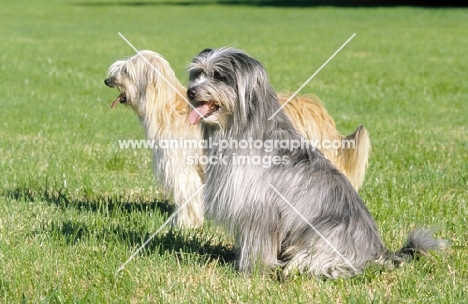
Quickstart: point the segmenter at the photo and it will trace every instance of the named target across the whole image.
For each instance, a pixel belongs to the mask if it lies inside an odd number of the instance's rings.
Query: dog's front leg
[[[197,174],[192,172],[182,172],[175,181],[173,188],[174,188],[174,201],[177,208],[178,208],[185,204],[185,207],[180,210],[175,219],[173,224],[180,227],[193,228],[199,227],[203,225],[203,218],[204,218],[202,194],[199,190],[202,186],[201,180]]]
[[[237,263],[236,267],[240,272],[265,274],[272,271],[274,267],[279,266],[277,256],[280,245],[279,242],[279,236],[277,222],[272,219],[265,218],[261,219],[250,219],[244,222],[239,231],[236,238],[236,245]]]

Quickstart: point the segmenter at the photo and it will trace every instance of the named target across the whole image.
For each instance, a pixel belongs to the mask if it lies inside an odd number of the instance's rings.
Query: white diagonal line
[[[319,236],[321,238],[349,265],[354,271],[358,272],[358,270],[353,266],[351,262],[347,259],[332,245],[330,241],[317,230],[300,212],[282,195],[273,185],[269,184],[269,185],[286,203],[304,220]]]
[[[123,270],[126,265],[144,248],[161,230],[174,218],[176,214],[182,210],[191,200],[196,194],[202,190],[205,185],[204,183],[187,201],[183,204],[162,224],[159,229],[150,236],[133,254],[129,257],[125,263],[124,263],[117,269],[116,274],[117,274],[122,270]]]
[[[280,108],[267,119],[270,120],[275,116],[276,116],[278,112],[292,100],[302,89],[305,86],[326,66],[344,47],[345,46],[353,39],[356,34],[355,32],[336,52],[332,55],[330,57],[327,61],[323,63],[321,67],[311,76],[306,81],[295,93],[291,95],[287,101],[283,104],[282,104]]]
[[[197,110],[187,99],[186,97],[179,92],[175,86],[166,79],[156,67],[151,64],[138,50],[124,35],[119,32],[118,31],[118,35],[136,52],[148,65],[150,65],[153,69],[180,97],[194,110],[204,119],[204,115]]]

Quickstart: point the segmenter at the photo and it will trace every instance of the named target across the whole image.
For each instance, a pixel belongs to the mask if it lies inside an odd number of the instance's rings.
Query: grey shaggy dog
[[[269,152],[259,149],[242,149],[238,147],[231,147],[221,150],[219,146],[214,145],[205,152],[209,160],[223,159],[218,163],[211,161],[207,164],[205,178],[206,187],[204,195],[207,216],[226,227],[235,236],[236,266],[240,272],[267,271],[281,266],[284,275],[297,271],[332,278],[354,275],[361,272],[370,261],[391,267],[399,266],[421,254],[442,247],[443,241],[432,238],[430,230],[418,230],[411,232],[406,243],[397,253],[390,252],[383,243],[376,224],[364,203],[347,178],[336,169],[322,154],[311,147],[292,150],[279,148]],[[202,123],[203,136],[207,140],[211,137],[213,142],[229,139],[238,141],[250,138],[254,140],[301,140],[300,136],[287,116],[281,111],[269,121],[269,119],[280,106],[277,95],[268,82],[267,75],[261,63],[239,50],[231,48],[207,49],[193,59],[189,67],[189,86],[187,94],[194,109],[188,116],[191,123]],[[281,160],[269,166],[244,162],[255,158]],[[239,157],[243,157],[243,162],[239,162]]]

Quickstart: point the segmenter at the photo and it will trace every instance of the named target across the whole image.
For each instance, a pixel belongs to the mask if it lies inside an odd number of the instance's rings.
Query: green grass
[[[148,1],[133,6],[124,1],[3,1],[0,13],[0,35],[2,39],[0,91],[0,297],[4,303],[122,302],[295,303],[465,303],[468,274],[467,230],[468,142],[468,52],[468,11],[463,9],[385,8],[334,8],[330,7],[284,8],[241,5],[163,5]],[[299,275],[283,281],[259,276],[246,277],[233,270],[232,240],[210,225],[195,231],[164,231],[117,276],[114,271],[168,218],[174,207],[153,180],[150,151],[118,150],[117,140],[145,137],[135,115],[123,107],[111,110],[109,105],[118,92],[107,88],[102,84],[109,64],[135,53],[118,35],[119,31],[138,48],[155,50],[167,58],[184,84],[187,79],[185,68],[191,57],[204,48],[231,45],[245,50],[264,64],[274,88],[280,91],[295,91],[353,32],[358,34],[301,92],[318,94],[334,118],[341,133],[349,133],[360,123],[364,123],[371,133],[373,148],[370,165],[361,194],[381,229],[384,241],[390,248],[397,249],[413,226],[436,227],[438,237],[449,239],[454,247],[445,252],[430,255],[393,272],[383,272],[371,266],[364,274],[350,279],[323,281]]]

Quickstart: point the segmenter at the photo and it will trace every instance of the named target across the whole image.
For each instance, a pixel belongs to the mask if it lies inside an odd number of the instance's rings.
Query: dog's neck
[[[274,140],[278,141],[287,140],[296,140],[301,141],[302,137],[295,129],[288,116],[282,110],[275,115],[273,115],[280,106],[278,102],[276,107],[270,105],[268,110],[254,109],[255,115],[250,116],[248,120],[244,118],[243,123],[234,123],[236,119],[232,116],[228,118],[228,125],[224,128],[214,124],[201,123],[204,141],[218,143],[205,152],[211,155],[219,155],[220,153],[229,158],[233,155],[259,155],[259,150],[254,148],[240,149],[230,147],[221,151],[220,147],[220,143],[226,140],[239,143],[245,141],[252,143],[257,140],[261,140],[264,145],[265,141]],[[266,154],[274,155],[285,155],[291,152],[281,149],[276,149]]]
[[[187,103],[184,101],[186,90],[179,82],[172,85],[177,89],[177,93],[170,87],[162,88],[159,86],[156,90],[153,88],[147,89],[145,95],[140,97],[145,100],[141,104],[145,107],[140,111],[136,110],[147,134],[148,138],[159,139],[165,138],[169,134],[173,134],[177,127],[183,124],[187,124],[187,112],[188,114]]]
[[[276,110],[280,108],[279,102],[274,98],[269,106],[265,109],[261,109],[257,107],[249,109],[250,113],[249,117],[235,116],[230,116],[226,118],[226,126],[220,126],[201,122],[204,136],[207,140],[210,136],[220,139],[232,138],[238,140],[246,139],[248,138],[264,140],[278,137],[280,140],[283,136],[276,133],[295,129],[290,119],[282,110],[275,114]],[[300,139],[299,133],[289,134],[291,132],[288,132],[288,139],[293,138]]]

